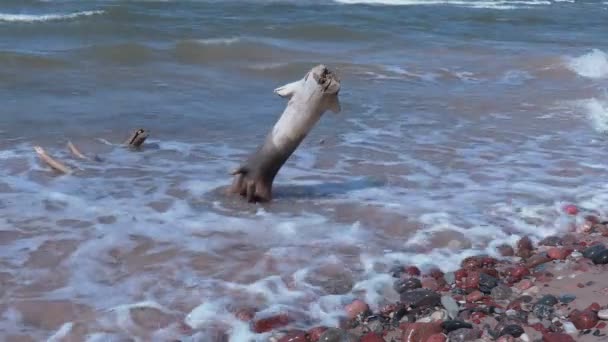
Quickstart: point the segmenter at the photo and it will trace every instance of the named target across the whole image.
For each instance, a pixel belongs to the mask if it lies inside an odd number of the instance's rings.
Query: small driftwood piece
[[[69,151],[75,156],[80,159],[87,160],[91,159],[89,158],[79,151],[77,147],[70,141],[68,141],[67,146]]]
[[[133,148],[139,148],[145,141],[149,135],[149,133],[144,129],[138,129],[134,132],[133,132],[129,139],[124,143],[127,145]]]
[[[59,161],[53,158],[49,155],[46,152],[42,147],[38,146],[34,146],[34,149],[37,154],[42,161],[43,161],[53,169],[59,172],[66,174],[70,174],[72,173],[72,169],[67,166]]]
[[[302,79],[275,89],[275,93],[284,98],[290,99],[287,106],[261,146],[242,164],[232,172],[234,176],[233,183],[227,192],[243,196],[250,202],[263,202],[270,201],[272,197],[272,184],[277,173],[318,121],[326,110],[338,113],[340,109],[338,94],[341,86],[339,78],[323,65],[318,65],[310,70]]]

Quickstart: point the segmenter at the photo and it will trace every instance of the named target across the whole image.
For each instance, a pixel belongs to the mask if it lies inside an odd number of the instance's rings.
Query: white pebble
[[[570,256],[576,259],[578,259],[582,257],[584,255],[581,252],[575,251],[571,253]]]
[[[529,336],[525,333],[523,334],[519,337],[523,342],[529,342],[530,340]]]
[[[572,323],[568,321],[563,321],[565,322],[562,322],[565,333],[572,334],[577,332],[577,330],[573,323]]]
[[[604,320],[608,320],[608,309],[604,309],[599,311],[598,314],[599,319]]]

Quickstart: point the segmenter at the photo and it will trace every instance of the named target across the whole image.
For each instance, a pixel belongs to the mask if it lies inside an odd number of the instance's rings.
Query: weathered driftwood
[[[34,149],[41,160],[43,161],[53,169],[65,174],[69,174],[73,172],[72,169],[63,163],[52,157],[40,146],[34,146]],[[124,143],[127,147],[136,148],[140,148],[149,135],[147,131],[143,129],[138,129],[133,132],[128,140]],[[68,141],[67,146],[68,150],[76,157],[80,159],[87,160],[92,159],[85,155],[70,141]],[[99,157],[95,156],[94,160],[101,161]]]
[[[272,197],[272,184],[277,173],[318,121],[324,112],[329,109],[337,114],[340,110],[338,95],[340,88],[340,81],[336,75],[330,71],[323,65],[318,65],[310,70],[302,79],[279,88],[275,89],[275,93],[282,97],[290,99],[287,106],[277,122],[267,136],[264,142],[245,162],[232,172],[234,179],[228,191],[246,197],[249,202],[261,202],[270,201]]]
[[[34,149],[37,154],[42,161],[43,161],[53,169],[57,171],[65,174],[69,174],[72,173],[72,169],[67,166],[61,162],[53,158],[49,155],[46,152],[42,147],[38,146],[34,146]]]
[[[142,129],[136,129],[138,130],[134,131],[130,137],[130,138],[124,143],[130,147],[138,148],[142,145],[149,135],[149,134],[146,130]]]

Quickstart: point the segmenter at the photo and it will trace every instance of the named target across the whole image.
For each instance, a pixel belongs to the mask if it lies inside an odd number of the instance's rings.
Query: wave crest
[[[95,10],[91,11],[85,11],[63,14],[20,14],[0,13],[0,22],[14,22],[29,23],[40,22],[55,21],[64,20],[103,14],[106,11],[100,10]]]
[[[608,76],[608,55],[604,52],[598,49],[594,49],[590,52],[578,57],[568,59],[567,63],[567,67],[574,72],[581,76],[594,79],[603,78]]]

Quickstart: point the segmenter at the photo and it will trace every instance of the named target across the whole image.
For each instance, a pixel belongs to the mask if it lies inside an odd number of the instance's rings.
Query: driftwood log
[[[275,177],[280,169],[315,125],[326,110],[330,110],[337,113],[341,110],[338,95],[341,86],[339,78],[323,65],[318,65],[310,70],[302,79],[279,88],[275,89],[275,93],[284,98],[289,99],[287,106],[273,128],[267,135],[262,145],[242,164],[232,172],[234,176],[233,183],[227,192],[243,196],[250,202],[263,202],[270,201],[272,197],[272,185]]]
[[[40,146],[34,146],[34,150],[40,159],[54,170],[61,173],[70,174],[74,171],[62,162],[51,156]],[[129,138],[124,144],[126,147],[133,148],[140,148],[141,146],[149,136],[149,132],[144,129],[137,129],[131,134]],[[85,155],[70,141],[67,142],[67,147],[71,154],[79,159],[86,160],[90,160],[90,158]],[[100,161],[97,156],[95,160]]]

